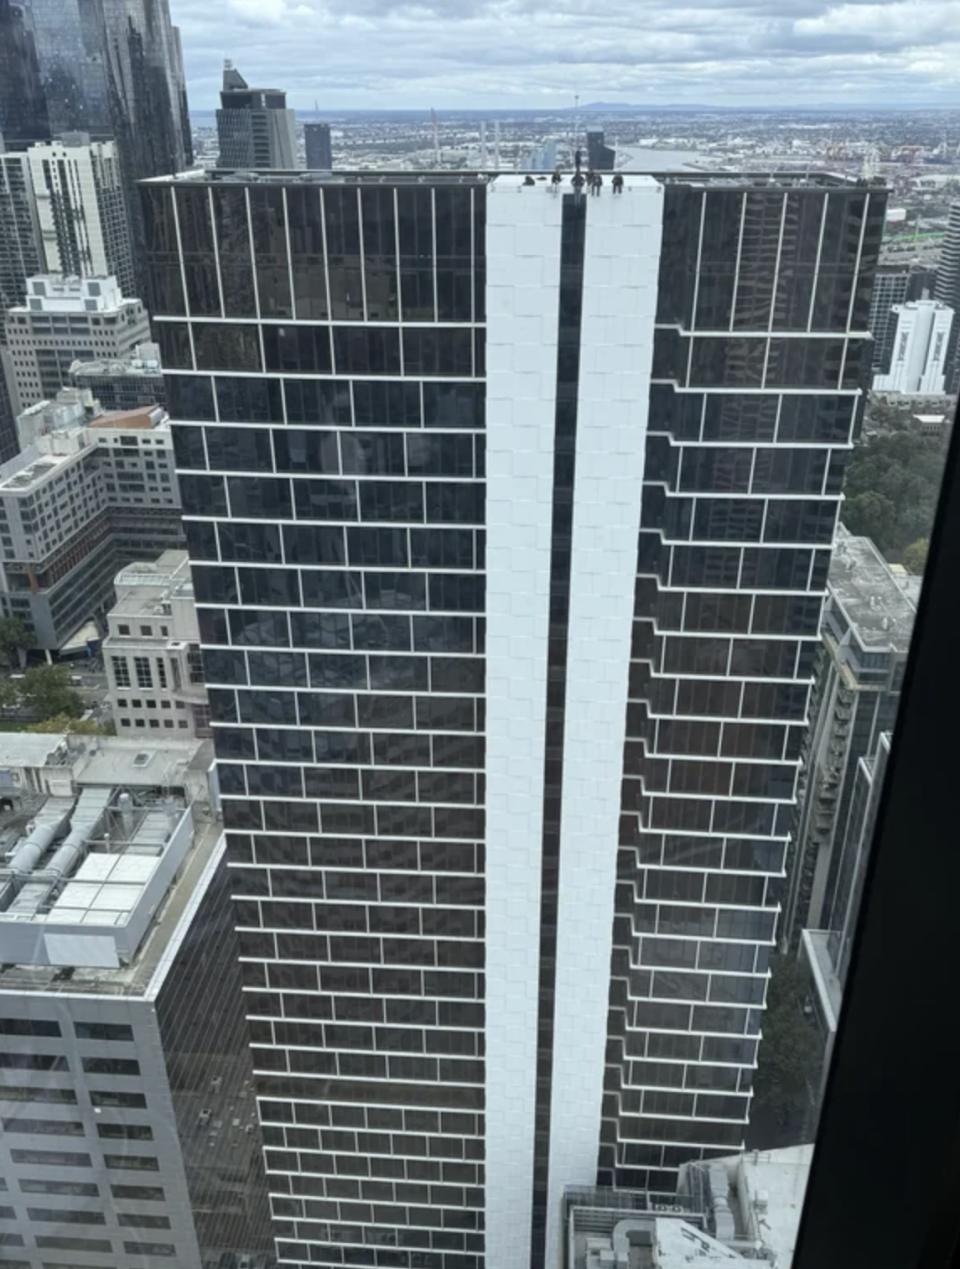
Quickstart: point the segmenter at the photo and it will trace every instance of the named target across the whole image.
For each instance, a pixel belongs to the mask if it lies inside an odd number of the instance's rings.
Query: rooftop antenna
[[[574,132],[572,149],[575,151],[579,145],[579,92],[575,96],[574,125]]]
[[[438,168],[440,167],[440,151],[438,131],[438,123],[435,109],[431,108],[431,116],[433,129],[434,145],[434,151],[435,163]]]
[[[480,126],[480,165],[482,169],[486,169],[487,163],[487,144],[486,121],[482,120]]]
[[[496,171],[500,171],[500,121],[498,119],[494,121],[494,167]]]

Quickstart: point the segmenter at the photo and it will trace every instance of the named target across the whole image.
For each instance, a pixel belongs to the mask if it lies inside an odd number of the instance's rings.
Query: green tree
[[[804,1012],[804,1003],[810,992],[808,976],[796,960],[782,956],[774,958],[762,1026],[763,1036],[758,1055],[758,1069],[754,1084],[754,1118],[760,1131],[769,1134],[767,1146],[789,1144],[783,1138],[799,1140],[810,1127],[821,1074],[823,1046],[816,1029]],[[767,1148],[755,1139],[747,1144],[755,1148]]]
[[[70,715],[62,713],[37,723],[31,724],[24,729],[28,732],[35,734],[57,734],[61,733],[91,735],[97,735],[116,734],[112,723],[100,725],[91,719],[85,720],[76,718]]]
[[[894,435],[873,436],[856,448],[851,456],[844,485],[845,501],[840,514],[843,523],[852,533],[868,535],[885,554],[902,551],[919,538],[930,535],[942,478],[945,453],[938,439],[899,433]]]
[[[14,616],[0,617],[0,653],[12,669],[23,663],[21,654],[32,646],[33,641],[24,623],[19,617]]]
[[[8,679],[0,679],[0,711],[4,711],[14,709],[19,702],[20,695],[16,684]]]
[[[904,549],[902,559],[903,564],[911,573],[919,575],[925,571],[929,549],[929,538],[923,537],[918,539],[909,546]]]
[[[40,665],[27,670],[20,686],[21,697],[26,708],[44,720],[61,714],[77,718],[84,712],[83,701],[79,694],[69,686],[69,673],[67,667],[60,665]]]

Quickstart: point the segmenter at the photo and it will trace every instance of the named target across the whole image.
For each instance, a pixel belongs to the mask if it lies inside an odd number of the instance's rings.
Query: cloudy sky
[[[287,88],[293,107],[331,109],[529,108],[567,106],[579,92],[581,102],[794,105],[828,103],[960,106],[960,0],[888,0],[880,3],[809,0],[410,0],[169,0],[174,21],[181,25],[191,107],[214,108],[224,56],[231,56],[250,83]]]

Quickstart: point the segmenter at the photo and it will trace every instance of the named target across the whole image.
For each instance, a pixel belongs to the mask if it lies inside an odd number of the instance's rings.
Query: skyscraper
[[[52,0],[0,0],[0,132],[9,148],[18,149],[71,132],[88,132],[94,141],[116,141],[122,169],[135,263],[143,257],[143,243],[139,199],[135,192],[136,180],[187,167],[192,160],[179,41],[170,21],[168,0]]]
[[[304,123],[305,159],[306,168],[314,170],[330,170],[333,166],[331,135],[330,125],[325,123]]]
[[[565,1185],[673,1186],[682,1161],[728,1155],[743,1139],[842,472],[859,409],[871,281],[884,219],[885,191],[829,178],[625,175],[625,193],[589,199],[514,175],[238,179],[210,173],[148,184],[144,191],[154,278],[152,304],[167,378],[230,852],[270,1184],[282,1258],[298,1264],[377,1263],[377,1245],[440,1267],[555,1265]]]
[[[262,168],[291,169],[297,166],[294,111],[286,107],[286,95],[282,90],[251,88],[229,60],[224,65],[221,106],[216,113],[219,145],[219,167],[244,170]]]
[[[45,259],[44,272],[87,276],[114,275],[125,298],[137,294],[121,168],[115,142],[91,142],[87,133],[68,133],[47,144],[36,144],[27,152]]]
[[[883,372],[873,376],[873,391],[920,395],[940,395],[944,392],[950,334],[955,318],[954,309],[935,301],[920,300],[893,306],[892,314],[895,324],[889,361],[883,366]]]

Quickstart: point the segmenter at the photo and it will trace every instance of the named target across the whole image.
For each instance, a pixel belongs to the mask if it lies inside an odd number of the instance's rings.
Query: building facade
[[[124,298],[137,294],[122,171],[115,141],[91,141],[88,133],[66,133],[49,143],[32,146],[27,153],[41,234],[45,273],[97,277],[114,275]]]
[[[7,311],[6,331],[15,387],[21,410],[41,400],[53,398],[67,382],[74,361],[108,358],[125,359],[133,356],[137,347],[150,339],[149,317],[140,299],[124,298],[114,277],[67,277],[56,275],[45,275],[29,279],[26,302]]]
[[[937,274],[935,269],[924,267],[918,262],[897,262],[883,263],[882,255],[875,279],[868,325],[874,341],[872,367],[874,374],[889,372],[894,350],[897,317],[892,308],[906,302],[927,298],[932,294]]]
[[[850,836],[851,803],[859,763],[873,759],[881,736],[894,726],[913,626],[919,579],[898,579],[870,539],[843,533],[839,538],[830,570],[808,734],[805,743],[805,791],[795,837],[781,936],[784,946],[795,949],[803,929],[829,929],[837,880]]]
[[[210,174],[146,185],[145,213],[155,245],[153,306],[167,380],[235,893],[278,1252],[290,1264],[378,1264],[379,1248],[437,1266],[557,1264],[564,1186],[673,1187],[680,1164],[737,1150],[744,1135],[842,475],[861,403],[871,281],[883,226],[885,190],[835,180],[626,174],[623,196],[557,195],[519,175],[318,179]]]
[[[27,155],[20,153],[0,153],[0,304],[4,321],[8,308],[25,303],[27,279],[44,271],[45,266],[31,172]]]
[[[115,581],[117,600],[107,617],[107,636],[102,646],[108,681],[108,694],[119,735],[161,730],[202,737],[211,736],[209,709],[203,683],[198,628],[187,552],[169,550],[155,560],[139,561],[122,569]]]
[[[315,122],[304,124],[305,160],[306,169],[317,170],[331,170],[333,166],[331,128],[329,124]]]
[[[136,346],[133,357],[124,360],[104,359],[73,362],[69,372],[69,385],[77,389],[89,391],[99,402],[104,411],[129,411],[139,408],[165,404],[165,391],[158,345],[151,342]]]
[[[849,817],[843,840],[838,845],[842,860],[834,878],[834,890],[825,898],[824,911],[830,911],[829,928],[806,928],[801,931],[798,955],[809,976],[809,990],[806,1001],[821,1038],[823,1047],[816,1101],[821,1102],[830,1066],[865,876],[891,742],[890,733],[882,733],[872,754],[859,760],[854,777]]]
[[[122,171],[134,266],[138,269],[145,245],[136,182],[140,179],[189,167],[192,155],[179,33],[171,24],[168,0],[104,0],[96,5],[85,0],[19,0],[0,9],[0,80],[0,131],[10,149],[23,150],[36,141],[47,142],[64,133],[87,132],[94,141],[115,141]],[[142,293],[142,277],[126,294]]]
[[[292,169],[297,167],[295,125],[295,111],[286,107],[286,93],[280,90],[251,88],[228,60],[225,64],[220,109],[216,112],[219,147],[218,167],[229,169]]]
[[[891,314],[896,323],[888,371],[873,377],[873,391],[911,395],[942,395],[945,390],[951,332],[954,321],[954,309],[935,301],[921,300],[914,302],[894,305]]]
[[[263,1265],[269,1250],[269,1222],[248,1050],[243,1041],[242,1000],[221,829],[212,815],[199,744],[109,740],[88,756],[58,737],[10,736],[4,746],[16,778],[31,777],[30,823],[23,828],[22,798],[10,790],[0,827],[13,855],[0,873],[4,900],[0,916],[0,1102],[5,1256],[35,1269],[65,1257],[105,1269],[168,1261],[196,1269],[245,1257],[248,1265]],[[24,768],[33,750],[36,766]]]
[[[169,428],[162,410],[100,417],[87,426],[40,434],[17,458],[0,468],[0,612],[20,617],[33,635],[35,647],[55,652],[65,646],[78,629],[92,621],[104,627],[106,614],[115,599],[114,581],[120,566],[183,545],[179,495]]]

